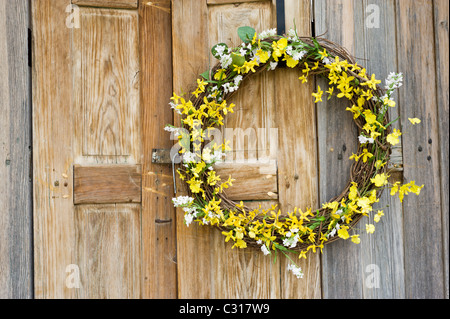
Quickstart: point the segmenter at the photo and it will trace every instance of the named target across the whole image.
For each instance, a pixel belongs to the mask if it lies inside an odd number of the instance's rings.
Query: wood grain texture
[[[449,159],[449,92],[449,65],[447,61],[449,60],[449,34],[448,30],[449,18],[449,1],[437,0],[433,2],[434,10],[435,35],[436,55],[437,97],[439,125],[440,168],[441,186],[441,203],[442,209],[443,231],[442,235],[444,252],[443,257],[444,262],[445,286],[445,298],[449,298]]]
[[[218,4],[238,4],[243,3],[258,2],[262,2],[264,1],[269,2],[273,0],[207,0],[207,4],[209,5]]]
[[[35,293],[38,298],[139,298],[141,294],[141,226],[140,205],[135,204],[107,205],[73,205],[74,165],[82,166],[116,164],[96,173],[105,178],[105,174],[119,175],[109,181],[110,187],[123,177],[132,179],[131,183],[138,184],[141,178],[141,172],[135,164],[140,160],[141,152],[140,117],[140,90],[138,42],[138,10],[118,10],[91,8],[80,8],[80,29],[71,29],[66,26],[65,10],[71,1],[33,1],[34,68],[33,72],[34,184],[34,205]],[[77,265],[82,279],[80,289],[66,284],[68,265]],[[121,172],[120,165],[135,165],[132,175],[126,170]],[[133,185],[133,190],[141,191],[140,185]],[[95,202],[104,195],[96,196]],[[118,195],[123,196],[123,188]]]
[[[137,10],[124,10],[89,8],[80,8],[80,29],[74,29],[74,70],[76,78],[74,91],[75,95],[75,106],[77,110],[77,136],[81,133],[80,140],[83,156],[89,156],[97,158],[97,156],[110,157],[110,162],[119,162],[124,158],[129,163],[138,163],[140,159],[140,126],[134,123],[139,123],[140,111],[140,95],[139,60],[138,46],[139,42],[138,17]]]
[[[300,75],[300,70],[285,68],[276,71],[275,91],[276,111],[275,115],[279,138],[279,144],[277,152],[279,201],[280,208],[283,213],[292,212],[296,206],[302,210],[318,208],[318,171],[316,114],[312,96],[314,88],[312,79],[307,83],[303,84],[298,79]],[[310,253],[307,260],[298,260],[298,264],[305,274],[304,280],[299,280],[289,272],[285,271],[291,262],[286,258],[280,258],[281,268],[281,299],[306,299],[321,298],[320,265],[320,255]],[[298,1],[289,0],[285,2],[286,29],[294,28],[294,22],[299,35],[311,36],[311,2],[306,0]]]
[[[71,0],[37,0],[32,2],[33,32],[33,142],[34,216],[33,220],[34,232],[34,286],[36,298],[69,298],[74,296],[74,290],[66,287],[66,266],[74,263],[72,256],[74,232],[73,224],[74,220],[72,194],[73,175],[72,170],[73,161],[72,144],[73,129],[72,116],[72,55],[70,43],[71,30],[65,26],[65,10]]]
[[[173,60],[173,91],[178,92],[187,92],[200,74],[208,68],[209,47],[205,40],[208,36],[207,10],[206,1],[179,0],[172,2],[172,22]],[[178,298],[196,298],[201,299],[214,298],[213,287],[214,279],[211,275],[212,264],[208,253],[213,247],[210,237],[211,232],[210,228],[192,225],[188,228],[184,225],[183,210],[177,209],[176,217],[177,253],[177,264]],[[181,125],[179,117],[174,117],[174,124],[177,128]],[[185,194],[185,190],[180,189],[178,196]],[[178,178],[177,185],[183,185]],[[187,23],[186,17],[190,17]]]
[[[409,132],[403,136],[404,176],[405,181],[415,180],[417,185],[426,185],[419,196],[408,196],[404,201],[404,221],[403,225],[405,249],[405,298],[443,298],[445,294],[445,286],[444,263],[443,259],[444,251],[442,238],[443,234],[441,193],[439,129],[440,124],[437,101],[436,51],[434,47],[429,40],[434,38],[433,8],[432,1],[411,1],[397,1],[397,34],[402,35],[398,40],[398,53],[399,69],[405,70],[404,86],[399,94],[399,102],[404,106],[401,110],[401,123],[403,128]],[[409,117],[416,117],[422,119],[422,124],[410,129]]]
[[[271,128],[277,128],[275,120],[275,73],[263,72],[242,83],[241,87],[237,94],[232,97],[229,102],[236,105],[235,112],[227,116],[224,128],[224,139],[231,142],[233,153],[228,155],[226,160],[231,162],[237,170],[248,163],[260,161],[276,163],[276,147],[278,141],[273,139]],[[259,250],[249,252],[230,249],[230,245],[224,243],[224,236],[214,229],[211,234],[211,239],[215,246],[222,247],[211,251],[212,273],[213,278],[219,278],[220,284],[216,279],[213,288],[215,298],[276,298],[281,295],[279,271],[280,261],[274,264],[272,258],[264,258]],[[275,7],[272,1],[232,4],[226,4],[219,6],[208,5],[208,22],[209,26],[208,41],[209,48],[218,43],[225,42],[231,47],[239,46],[242,42],[237,33],[239,27],[245,25],[252,26],[258,32],[271,28],[275,25]],[[253,183],[246,183],[243,179],[238,182],[240,173],[236,171],[235,183],[242,183],[248,190]],[[251,202],[256,206],[260,205],[266,206],[269,202]],[[210,55],[210,65],[213,66],[218,61]],[[234,185],[230,191],[239,191],[239,186]],[[278,185],[273,185],[274,193],[277,193]],[[253,199],[250,193],[249,198],[239,197],[243,200]],[[271,155],[271,148],[275,150]],[[270,200],[275,198],[265,197]]]
[[[1,0],[0,6],[0,101],[0,156],[0,299],[24,299],[33,297],[32,276],[32,204],[31,163],[31,73],[28,66],[28,33],[30,8],[28,2],[19,0],[11,1]]]
[[[121,205],[87,205],[77,206],[75,210],[75,247],[74,258],[80,270],[80,287],[75,290],[77,299],[136,299],[141,298],[140,228],[140,205],[119,204]]]
[[[217,164],[215,168],[217,175],[223,179],[227,179],[229,175],[234,179],[233,186],[227,189],[227,197],[232,200],[236,201],[265,200],[278,200],[278,194],[277,169],[276,163],[261,164],[257,163],[238,164],[230,163]]]
[[[320,203],[328,202],[332,198],[339,195],[348,182],[351,163],[348,159],[357,149],[357,131],[351,115],[345,110],[346,105],[336,98],[329,99],[329,101],[317,104],[319,165],[319,193]],[[360,275],[363,271],[360,265],[361,248],[348,241],[337,241],[324,248],[322,260],[322,283],[323,295],[324,299],[343,298],[362,298],[363,281]],[[328,1],[316,0],[315,5],[315,17],[316,34],[322,34],[326,32],[325,37],[347,48],[350,52],[354,52],[355,41],[354,43],[355,25],[353,1],[349,0]],[[329,86],[326,81],[318,80],[317,84],[324,90]]]
[[[361,257],[360,264],[363,271],[361,278],[363,282],[363,298],[368,299],[401,299],[405,297],[404,287],[403,232],[401,225],[403,220],[403,209],[398,197],[391,197],[387,189],[374,207],[374,212],[370,214],[370,219],[363,219],[359,227],[361,235]],[[392,43],[396,43],[397,35],[389,30],[395,30],[395,2],[390,0],[383,0],[379,1],[370,1],[354,2],[355,22],[355,29],[362,31],[355,34],[355,54],[358,62],[366,68],[369,74],[375,74],[383,84],[390,72],[406,72],[406,70],[399,70],[397,64],[397,48]],[[390,162],[394,165],[403,166],[402,145],[398,144],[393,151]],[[373,270],[371,265],[376,265],[376,271],[379,271],[380,279],[379,287],[375,289],[365,281],[371,275]],[[374,7],[379,9],[379,25],[370,29],[367,22]],[[399,109],[403,106],[398,104],[398,107],[389,109],[390,120],[396,120],[399,116]],[[385,216],[380,223],[373,223],[373,215],[379,210],[384,210]],[[376,224],[376,232],[372,235],[367,234],[364,230],[366,222]],[[391,182],[403,181],[402,172],[397,173],[391,173]],[[398,120],[393,127],[400,130],[400,124]],[[398,96],[396,92],[393,97],[398,103]]]
[[[138,6],[138,0],[73,0],[72,3],[81,6],[106,7],[104,8],[137,8]]]
[[[158,165],[152,164],[152,149],[170,149],[173,143],[164,128],[168,124],[173,123],[173,114],[168,102],[172,94],[172,18],[170,13],[153,6],[145,6],[142,0],[139,8],[140,30],[140,41],[142,104],[143,181],[142,204],[142,298],[177,298],[176,231],[176,217],[172,202],[173,195],[173,177],[170,165]],[[171,9],[171,0],[158,1],[158,6]]]
[[[140,165],[131,165],[129,166],[119,165],[97,166],[85,167],[77,165],[74,168],[74,205],[85,204],[104,204],[127,203],[141,203],[141,198],[142,170]]]

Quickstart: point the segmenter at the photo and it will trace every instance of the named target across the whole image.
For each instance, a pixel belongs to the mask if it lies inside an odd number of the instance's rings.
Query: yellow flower
[[[387,184],[388,182],[388,178],[389,176],[384,173],[381,174],[377,174],[373,179],[372,177],[371,181],[374,185],[375,184],[376,187],[381,187]]]
[[[387,97],[385,97],[383,102],[385,106],[386,105],[390,107],[394,107],[396,106],[396,102],[392,100],[391,100]]]
[[[323,58],[328,57],[328,53],[327,53],[326,49],[322,49],[324,50],[322,51],[317,52],[320,54],[321,58],[321,59],[325,59]]]
[[[420,124],[421,122],[421,120],[417,118],[409,118],[409,120],[413,125]]]
[[[382,216],[384,216],[384,212],[381,210],[379,210],[377,214],[374,216],[374,220],[377,224],[379,222]]]
[[[375,226],[372,224],[366,224],[366,232],[369,234],[373,234],[375,231]]]
[[[303,76],[299,77],[299,80],[303,81],[302,82],[302,84],[308,82],[307,77],[306,75],[301,75]]]
[[[207,182],[208,184],[212,186],[214,186],[219,182],[221,181],[220,176],[216,176],[216,172],[215,171],[211,171],[208,173]]]
[[[197,88],[195,92],[191,93],[194,95],[198,98],[198,95],[201,93],[205,92],[205,86],[208,84],[202,79],[197,79],[198,88]]]
[[[346,110],[352,112],[354,115],[354,119],[356,119],[361,115],[363,108],[359,106],[353,105],[352,108],[348,108],[347,106]]]
[[[355,235],[351,236],[351,241],[356,244],[360,244],[361,240],[360,241],[359,235]]]
[[[238,239],[235,244],[234,244],[232,248],[237,247],[241,249],[243,249],[247,248],[247,246],[246,242],[241,239]]]
[[[387,138],[387,143],[388,141],[392,146],[396,145],[400,143],[399,137],[403,134],[398,129],[394,129],[394,132],[388,135]]]
[[[368,153],[368,149],[364,149],[362,154],[361,155],[362,159],[363,157],[363,162],[366,163],[368,159],[372,158],[373,156],[374,155],[369,152]]]
[[[338,236],[343,239],[346,240],[350,237],[350,236],[347,229],[349,228],[346,226],[341,226],[341,227],[338,231]]]
[[[299,61],[296,60],[289,56],[290,55],[285,54],[284,59],[283,57],[283,61],[286,61],[287,66],[291,68],[293,68],[299,64]]]
[[[349,198],[350,200],[354,200],[357,199],[358,195],[358,191],[357,184],[353,182],[352,181],[352,186],[350,187]]]
[[[376,85],[381,83],[381,81],[377,80],[376,81],[375,74],[372,74],[371,79],[366,82],[360,84],[363,86],[367,86],[372,89],[375,90],[376,90]]]
[[[270,57],[268,52],[261,49],[260,49],[256,52],[256,56],[258,56],[261,63],[266,63],[268,61]]]
[[[329,94],[328,100],[331,99],[332,96],[334,92],[334,87],[330,87],[329,90],[328,90],[325,92]]]
[[[377,170],[378,170],[385,166],[386,164],[387,163],[380,160],[378,160],[375,162],[375,166]]]
[[[187,182],[190,186],[192,193],[200,193],[202,191],[201,186],[202,183],[204,183],[200,180],[196,180],[194,176],[190,181],[187,181]]]
[[[315,103],[319,103],[317,102],[322,101],[322,98],[323,92],[320,87],[319,85],[318,87],[318,91],[317,93],[313,93],[312,96],[316,98]]]
[[[272,46],[273,50],[273,54],[274,60],[278,62],[278,58],[282,56],[288,44],[288,40],[285,38],[283,38],[276,42],[273,42]]]
[[[214,78],[214,79],[218,81],[222,81],[226,79],[227,75],[226,77],[225,71],[227,70],[223,69],[220,69],[215,73]]]

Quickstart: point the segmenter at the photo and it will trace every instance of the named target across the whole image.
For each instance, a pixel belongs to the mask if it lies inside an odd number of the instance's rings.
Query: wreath
[[[177,152],[182,153],[182,162],[178,170],[179,178],[186,183],[188,194],[173,199],[174,206],[183,209],[185,223],[188,227],[193,222],[218,228],[225,237],[226,242],[233,241],[233,246],[242,249],[256,247],[266,255],[283,254],[291,261],[287,269],[299,278],[303,278],[303,271],[291,258],[288,253],[294,253],[305,260],[309,251],[321,251],[325,245],[339,239],[350,240],[357,245],[361,242],[356,227],[361,218],[367,217],[371,220],[365,226],[366,233],[372,233],[385,212],[373,209],[384,189],[389,188],[392,196],[399,195],[401,202],[408,193],[419,194],[423,186],[417,186],[413,180],[407,184],[390,183],[388,167],[392,146],[400,143],[401,131],[391,127],[394,122],[389,120],[388,109],[397,105],[392,98],[394,91],[401,86],[403,77],[401,73],[390,73],[383,88],[379,87],[381,83],[375,76],[366,74],[366,69],[358,65],[346,49],[324,38],[300,37],[293,28],[285,35],[277,35],[275,28],[258,34],[252,27],[240,27],[237,32],[243,43],[235,48],[230,48],[224,43],[216,44],[210,52],[219,60],[216,66],[201,75],[193,92],[186,97],[174,93],[169,104],[181,117],[182,127],[166,126],[166,130],[173,133],[179,140]],[[226,153],[230,149],[228,140],[221,144],[211,143],[205,148],[206,141],[211,139],[212,132],[224,125],[224,119],[228,113],[233,113],[234,104],[228,104],[227,100],[238,90],[242,82],[252,75],[261,72],[272,71],[282,64],[290,68],[299,68],[301,73],[299,79],[303,84],[312,76],[318,76],[329,80],[328,98],[346,99],[351,102],[346,109],[353,114],[353,119],[359,131],[357,152],[350,157],[353,163],[348,184],[340,195],[323,204],[317,210],[296,208],[291,212],[281,212],[275,205],[269,209],[249,209],[243,202],[237,203],[227,198],[226,189],[233,186],[232,176],[225,179],[215,173],[214,165],[224,160]],[[324,92],[319,85],[312,95],[315,103],[323,102]],[[418,118],[409,118],[410,123],[414,125],[421,123]]]

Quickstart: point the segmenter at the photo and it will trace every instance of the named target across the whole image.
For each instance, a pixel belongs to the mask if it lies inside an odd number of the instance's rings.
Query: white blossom
[[[186,163],[196,163],[198,159],[198,158],[197,154],[190,152],[186,152],[183,156],[183,162]]]
[[[242,80],[243,80],[243,76],[241,75],[237,75],[234,79],[234,84],[237,86],[239,86]]]
[[[264,254],[265,255],[270,255],[271,253],[268,249],[266,245],[265,244],[261,246],[261,250]]]
[[[301,60],[306,54],[308,52],[304,51],[299,51],[301,52],[295,51],[292,56],[293,59],[297,61]]]
[[[260,33],[259,35],[259,39],[263,40],[264,39],[268,38],[272,36],[275,36],[277,33],[277,29],[276,28],[272,29],[266,30]]]
[[[176,198],[173,198],[172,200],[175,207],[181,207],[186,206],[191,204],[194,200],[192,197],[186,196],[180,196]]]
[[[298,267],[294,265],[290,264],[289,264],[287,268],[287,270],[292,272],[298,279],[303,278],[304,275],[302,270],[301,267]]]
[[[185,220],[186,226],[189,227],[189,226],[192,222],[194,218],[193,214],[185,214],[184,218]]]
[[[374,143],[374,139],[373,138],[369,138],[363,135],[360,135],[358,138],[360,143],[362,144],[366,144],[368,143],[372,144]]]
[[[386,82],[385,89],[390,90],[392,90],[400,88],[403,84],[403,75],[404,74],[400,73],[391,72],[385,82]]]
[[[278,65],[278,63],[276,62],[270,62],[270,66],[268,70],[268,71],[272,71],[275,70]]]
[[[331,60],[327,57],[323,58],[322,63],[326,65],[327,65],[331,64]]]
[[[226,46],[224,45],[217,45],[215,48],[215,50],[219,56],[222,56],[223,55],[226,48]]]
[[[227,69],[232,63],[232,60],[231,55],[222,55],[220,58],[220,62],[223,69]]]

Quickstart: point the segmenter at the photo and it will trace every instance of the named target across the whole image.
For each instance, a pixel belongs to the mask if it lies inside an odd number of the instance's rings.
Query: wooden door
[[[167,167],[151,164],[151,149],[171,146],[162,128],[173,120],[170,109],[165,107],[172,91],[171,70],[171,30],[170,1],[159,1],[157,6],[134,0],[37,0],[32,2],[33,34],[33,66],[34,204],[35,297],[40,298],[172,298],[176,296],[176,282],[174,228],[174,210],[171,206],[172,191],[171,172]]]
[[[234,158],[230,159],[235,165],[233,169],[239,171],[240,164],[235,161],[237,157],[256,163],[276,163],[277,173],[277,183],[275,192],[260,194],[251,193],[259,188],[253,180],[240,180],[244,175],[234,177],[242,184],[233,186],[238,190],[247,189],[246,198],[239,196],[232,199],[245,200],[248,206],[270,206],[276,203],[283,212],[298,207],[317,207],[318,174],[315,117],[315,110],[311,96],[314,84],[300,85],[298,70],[285,69],[255,76],[242,85],[238,94],[232,98],[236,105],[235,114],[227,116],[226,127],[257,134],[257,142],[252,145],[239,143],[234,134],[228,137],[233,141]],[[177,215],[178,290],[180,298],[321,298],[319,255],[309,255],[308,260],[299,262],[306,275],[301,281],[286,271],[287,261],[283,258],[273,259],[265,256],[259,251],[240,251],[231,247],[217,230],[191,226],[187,228],[183,225],[182,212]],[[259,32],[276,27],[276,1],[268,0],[253,1],[243,0],[205,0],[199,1],[179,0],[173,2],[174,92],[187,92],[200,74],[217,63],[210,52],[211,47],[218,43],[227,43],[229,47],[241,45],[236,30],[241,26],[252,26]],[[311,36],[310,1],[286,0],[285,5],[287,27],[293,27],[295,22],[299,34]],[[276,152],[269,152],[273,142],[278,143],[275,147]]]

